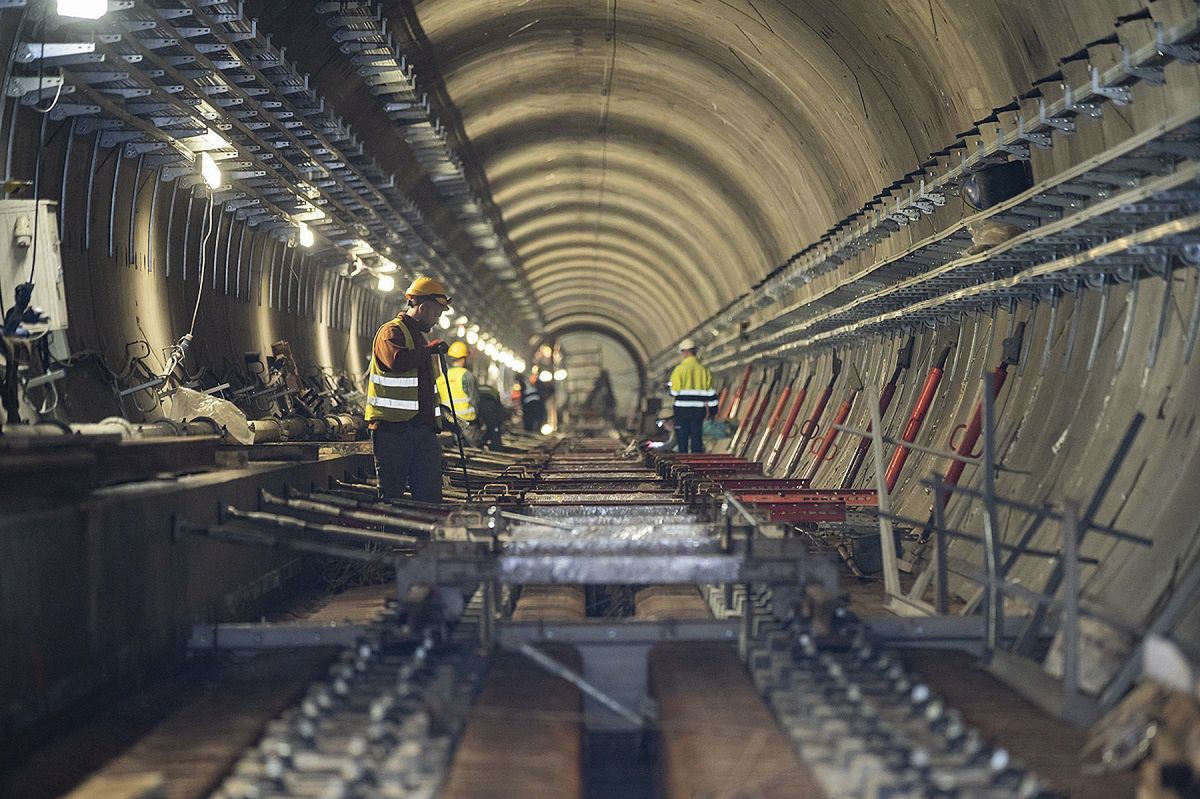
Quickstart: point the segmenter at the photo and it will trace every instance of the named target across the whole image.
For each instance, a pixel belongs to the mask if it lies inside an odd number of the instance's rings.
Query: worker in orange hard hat
[[[711,418],[715,416],[717,408],[717,397],[714,391],[711,372],[696,358],[697,344],[692,338],[686,338],[680,343],[679,350],[683,358],[671,373],[669,384],[669,391],[674,400],[673,414],[676,440],[680,452],[703,453],[703,425],[706,415]]]
[[[375,335],[370,366],[365,417],[370,426],[381,499],[399,498],[407,488],[416,501],[439,503],[442,498],[442,449],[437,437],[441,414],[435,388],[436,356],[449,350],[445,342],[424,338],[451,304],[445,285],[434,277],[416,277],[405,293],[407,304],[405,311],[381,326]]]

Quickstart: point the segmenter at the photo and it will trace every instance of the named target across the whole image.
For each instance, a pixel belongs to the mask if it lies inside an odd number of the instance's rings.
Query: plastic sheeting
[[[506,554],[557,554],[574,553],[588,555],[617,554],[661,554],[715,552],[718,548],[717,528],[708,524],[652,523],[627,522],[622,524],[580,524],[571,530],[551,529],[537,525],[515,525],[508,528],[509,540],[505,546]]]
[[[211,419],[222,427],[225,437],[244,445],[254,444],[254,434],[244,413],[232,402],[207,394],[186,388],[180,387],[166,399],[163,405],[164,414],[175,421],[184,422],[200,417]]]

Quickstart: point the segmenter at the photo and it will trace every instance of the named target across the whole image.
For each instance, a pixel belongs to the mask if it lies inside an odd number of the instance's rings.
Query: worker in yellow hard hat
[[[679,452],[703,453],[703,424],[706,417],[715,417],[717,409],[717,396],[714,390],[711,372],[696,358],[697,344],[692,338],[686,338],[680,344],[679,348],[682,358],[670,375],[669,390],[674,400],[673,414],[676,440]]]
[[[436,356],[449,350],[445,342],[424,338],[451,304],[445,285],[434,277],[416,277],[405,293],[408,308],[380,327],[375,336],[370,367],[365,417],[370,426],[381,499],[400,498],[407,488],[414,500],[433,503],[442,502],[442,449],[437,437],[441,414],[435,391]]]
[[[464,425],[463,432],[470,444],[477,445],[481,436],[477,419],[477,411],[479,404],[478,382],[475,377],[466,367],[466,362],[470,352],[468,346],[460,340],[450,344],[447,353],[449,361],[447,373],[437,378],[437,388],[442,405],[453,408],[458,421]]]

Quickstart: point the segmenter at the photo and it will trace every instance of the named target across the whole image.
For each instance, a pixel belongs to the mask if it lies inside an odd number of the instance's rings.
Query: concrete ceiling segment
[[[1136,10],[1136,1],[1096,0],[1085,10],[1067,0],[1032,3],[926,0],[820,2],[628,0],[581,4],[558,0],[422,0],[413,5],[429,54],[522,261],[544,250],[543,239],[554,237],[596,251],[591,262],[573,251],[552,284],[560,292],[567,276],[578,275],[578,310],[582,314],[595,290],[590,275],[621,263],[602,256],[641,213],[644,238],[667,231],[678,251],[686,237],[697,247],[646,266],[672,273],[662,277],[666,286],[695,286],[702,275],[717,289],[717,308],[820,235],[824,230],[980,118],[1056,66],[1056,58],[1107,32],[1114,16]],[[644,341],[680,335],[656,313],[637,322],[630,334]],[[716,309],[709,296],[683,305],[696,323]],[[533,225],[539,212],[560,213],[569,202],[571,211]]]

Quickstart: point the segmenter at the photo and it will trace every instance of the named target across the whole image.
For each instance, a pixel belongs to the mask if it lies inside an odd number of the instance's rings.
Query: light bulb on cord
[[[466,334],[466,339],[469,345],[475,345],[479,339],[479,335],[476,331],[472,330],[468,330]]]
[[[57,0],[57,13],[61,16],[65,16],[92,19],[99,19],[108,12],[108,0]]]
[[[566,370],[560,368],[554,372],[553,378],[557,381],[562,381],[566,380],[568,374]]]
[[[200,153],[200,169],[201,175],[204,181],[209,188],[214,191],[220,187],[222,178],[221,170],[211,155],[207,152]]]
[[[395,280],[393,276],[389,274],[378,275],[377,286],[378,290],[385,293],[393,291],[395,287]]]
[[[554,427],[551,424],[547,423],[542,425],[540,432],[544,435],[549,435],[554,431]]]
[[[538,376],[538,379],[542,382],[549,382],[553,380],[553,373],[547,370],[542,370]]]

